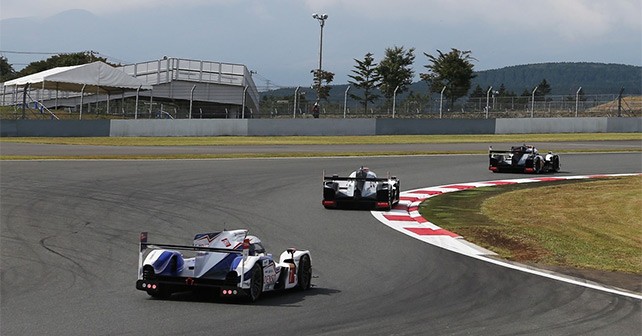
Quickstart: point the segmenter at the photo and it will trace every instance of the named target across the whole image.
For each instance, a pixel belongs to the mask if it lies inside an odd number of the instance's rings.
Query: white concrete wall
[[[512,118],[508,119],[496,119],[495,134],[517,134],[540,133],[601,133],[607,131],[607,118]]]
[[[137,136],[146,137],[159,136],[157,137],[170,136],[247,136],[248,120],[230,119],[181,119],[177,120],[165,119],[160,120],[150,119],[140,119],[138,120],[112,120],[110,132],[109,136],[114,137]]]

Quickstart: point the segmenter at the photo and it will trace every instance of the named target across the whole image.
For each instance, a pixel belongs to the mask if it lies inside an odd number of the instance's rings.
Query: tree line
[[[356,93],[349,93],[350,98],[356,101],[367,111],[369,105],[374,104],[382,95],[388,102],[396,95],[407,91],[412,83],[415,73],[412,67],[415,61],[415,48],[406,49],[402,46],[396,46],[385,49],[384,56],[379,63],[375,62],[373,53],[369,52],[361,59],[354,59],[355,65],[349,76],[349,83],[358,89]],[[470,51],[463,51],[453,48],[447,53],[438,50],[436,55],[424,53],[429,62],[424,67],[426,72],[419,74],[421,79],[427,83],[430,91],[442,93],[451,103],[467,94],[471,85],[471,81],[475,76],[474,71],[473,58]],[[321,72],[313,70],[315,87],[320,87],[317,94],[320,99],[327,100],[330,94],[330,82],[334,75],[328,76],[328,72]]]
[[[109,63],[106,58],[98,56],[93,51],[84,51],[80,52],[54,55],[44,60],[32,62],[20,71],[16,71],[5,56],[0,56],[0,82],[3,82],[22,77],[57,67],[72,66],[86,64],[98,61],[104,62],[113,66],[120,66],[116,64]]]

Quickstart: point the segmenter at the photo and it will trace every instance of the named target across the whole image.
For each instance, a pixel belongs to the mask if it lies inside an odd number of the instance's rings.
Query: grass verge
[[[619,272],[633,275],[639,285],[642,277],[642,176],[588,180],[578,180],[479,188],[446,194],[426,200],[419,209],[422,216],[437,225],[462,235],[465,239],[499,254],[503,258],[548,269],[596,271],[604,273]]]

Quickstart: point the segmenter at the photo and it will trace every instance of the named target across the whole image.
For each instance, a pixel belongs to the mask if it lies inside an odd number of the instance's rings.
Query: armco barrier
[[[492,134],[567,133],[642,133],[642,118],[598,117],[600,118],[524,118],[502,119],[309,119],[183,119],[173,120],[163,119],[111,120],[0,120],[0,136],[7,137],[66,137],[94,137],[109,136],[113,137],[144,136],[295,136],[390,135],[470,134]]]

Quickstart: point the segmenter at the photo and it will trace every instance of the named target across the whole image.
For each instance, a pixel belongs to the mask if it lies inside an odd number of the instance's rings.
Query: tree
[[[107,63],[113,66],[118,66],[118,64],[112,64],[107,61],[105,57],[97,57],[93,51],[85,51],[87,52],[82,52],[54,55],[43,61],[39,61],[33,62],[28,65],[17,74],[20,77],[58,67],[80,65],[100,61]]]
[[[584,89],[580,87],[578,91],[573,95],[570,95],[566,96],[565,100],[570,101],[574,101],[577,99],[580,101],[586,101],[587,99],[583,90]]]
[[[485,96],[485,92],[478,83],[469,96],[470,99],[480,98]]]
[[[8,61],[6,57],[2,56],[0,56],[0,82],[4,82],[12,79],[15,78],[16,73],[14,69],[13,68],[12,64],[8,63]]]
[[[374,90],[379,87],[381,78],[377,71],[377,64],[374,62],[373,53],[367,53],[363,60],[354,59],[357,64],[352,71],[353,75],[347,75],[354,80],[347,82],[362,90],[362,95],[359,95],[350,93],[349,96],[353,99],[359,102],[363,106],[365,111],[367,112],[369,103],[374,103],[377,98],[379,98],[379,95],[375,94]]]
[[[547,83],[546,79],[542,79],[542,81],[537,85],[537,89],[535,93],[535,100],[542,101],[540,100],[545,100],[545,96],[551,92],[551,88],[549,84]]]
[[[445,86],[444,95],[451,101],[451,105],[459,98],[465,96],[470,88],[472,79],[476,76],[473,70],[474,65],[470,62],[475,59],[471,55],[471,51],[461,51],[452,47],[450,52],[445,54],[438,50],[437,51],[439,55],[437,57],[424,53],[432,63],[424,66],[429,72],[420,74],[420,77],[428,83],[432,92],[440,92]]]
[[[399,93],[406,91],[408,87],[412,82],[414,74],[412,67],[415,58],[414,53],[414,47],[407,50],[403,47],[395,47],[386,49],[384,57],[377,67],[377,72],[381,79],[380,90],[387,99],[391,99],[392,98],[397,87]]]
[[[319,99],[327,100],[331,88],[329,85],[333,80],[335,74],[331,72],[319,69],[311,70],[311,72],[313,75],[313,84],[315,89],[318,90]]]

